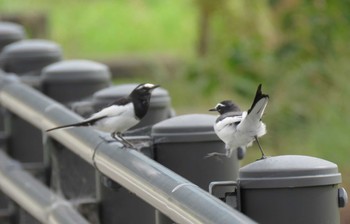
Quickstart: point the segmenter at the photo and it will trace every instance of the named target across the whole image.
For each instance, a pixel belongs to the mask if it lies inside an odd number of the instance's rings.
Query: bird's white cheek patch
[[[155,85],[148,83],[147,83],[143,85],[145,86],[143,87],[149,88],[153,88]]]

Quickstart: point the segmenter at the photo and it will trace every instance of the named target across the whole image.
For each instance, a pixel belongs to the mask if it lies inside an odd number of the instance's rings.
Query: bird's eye
[[[233,123],[236,125],[239,125],[240,123],[240,121],[237,121]]]

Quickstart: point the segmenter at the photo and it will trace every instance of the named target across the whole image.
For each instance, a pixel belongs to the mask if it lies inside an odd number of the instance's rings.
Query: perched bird
[[[226,145],[226,153],[221,153],[215,152],[208,154],[208,157],[213,156],[222,156],[231,157],[233,151],[241,147],[244,151],[247,147],[251,146],[254,140],[256,141],[261,152],[262,158],[266,158],[266,157],[257,138],[266,134],[266,126],[261,120],[269,99],[268,95],[261,92],[261,83],[257,89],[255,97],[253,102],[249,110],[242,112],[239,107],[230,100],[226,100],[219,103],[213,108],[208,111],[216,111],[220,114],[216,121],[214,125],[214,130],[217,135]]]
[[[156,85],[148,83],[138,85],[127,97],[120,98],[110,105],[81,122],[72,124],[65,125],[49,129],[46,131],[49,132],[58,129],[71,127],[90,126],[104,132],[111,133],[111,137],[119,141],[123,141],[127,145],[132,147],[132,144],[130,143],[122,137],[122,134],[129,129],[139,123],[141,119],[145,116],[148,110],[152,91],[160,85]]]

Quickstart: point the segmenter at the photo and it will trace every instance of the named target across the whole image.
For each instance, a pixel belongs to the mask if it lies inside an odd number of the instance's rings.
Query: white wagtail
[[[216,111],[220,114],[216,121],[214,125],[214,130],[217,135],[226,145],[226,153],[221,153],[215,152],[208,154],[208,157],[213,156],[222,156],[231,157],[232,151],[241,148],[244,150],[248,147],[251,146],[254,140],[256,141],[260,150],[262,155],[262,159],[266,158],[262,148],[257,138],[266,134],[266,126],[261,120],[265,109],[268,102],[269,96],[261,92],[261,83],[258,87],[254,100],[251,107],[248,111],[241,112],[240,108],[235,104],[228,100],[223,101],[217,104],[215,108],[208,110],[211,111]]]
[[[58,129],[71,127],[90,126],[104,132],[111,133],[111,137],[119,141],[123,141],[127,146],[133,147],[130,143],[122,137],[122,134],[129,129],[139,123],[141,119],[145,116],[148,110],[152,91],[160,85],[149,84],[151,83],[139,84],[127,97],[120,98],[118,99],[107,107],[92,115],[88,118],[81,122],[72,124],[65,125],[53,128],[47,130],[47,132],[52,131]]]

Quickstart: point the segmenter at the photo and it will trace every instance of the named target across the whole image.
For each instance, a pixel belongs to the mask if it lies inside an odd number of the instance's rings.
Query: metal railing
[[[27,172],[23,170],[20,164],[7,156],[5,152],[0,150],[0,188],[10,197],[35,217],[35,218],[43,223],[52,224],[56,223],[77,224],[86,224],[88,223],[73,207],[70,203],[59,196],[55,194],[40,182]]]
[[[50,132],[50,136],[71,150],[93,166],[94,164],[100,172],[117,182],[178,223],[256,223],[241,213],[233,209],[221,201],[187,180],[142,154],[134,150],[123,148],[120,143],[109,143],[100,138],[101,133],[88,128],[73,128],[71,129],[63,129],[58,131]],[[0,75],[0,102],[3,107],[42,130],[45,130],[59,125],[81,121],[82,118],[55,101],[45,96],[39,92],[19,82],[8,77]]]

